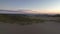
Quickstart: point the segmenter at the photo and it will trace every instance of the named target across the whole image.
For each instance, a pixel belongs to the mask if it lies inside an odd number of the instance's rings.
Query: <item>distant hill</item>
[[[57,15],[53,15],[52,17],[60,17],[60,14],[55,14]]]

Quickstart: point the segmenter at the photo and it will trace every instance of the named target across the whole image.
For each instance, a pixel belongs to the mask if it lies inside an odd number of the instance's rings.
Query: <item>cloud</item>
[[[60,10],[37,10],[39,11],[33,10],[25,10],[21,9],[23,10],[0,10],[0,15],[1,13],[10,14],[60,14]]]
[[[0,10],[0,13],[11,14],[30,14],[35,12],[31,10],[16,10],[18,11],[10,10]]]

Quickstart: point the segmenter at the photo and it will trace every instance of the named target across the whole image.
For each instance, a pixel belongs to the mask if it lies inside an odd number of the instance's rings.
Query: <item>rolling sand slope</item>
[[[44,23],[35,24],[29,25],[24,25],[24,26],[13,24],[0,24],[0,34],[60,34],[60,23],[50,22],[46,22]]]

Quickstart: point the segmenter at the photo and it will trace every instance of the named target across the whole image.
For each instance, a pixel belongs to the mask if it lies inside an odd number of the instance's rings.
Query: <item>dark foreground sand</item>
[[[42,23],[29,25],[25,25],[23,26],[15,24],[0,24],[0,34],[60,34],[60,23],[50,22],[45,22],[47,23]]]

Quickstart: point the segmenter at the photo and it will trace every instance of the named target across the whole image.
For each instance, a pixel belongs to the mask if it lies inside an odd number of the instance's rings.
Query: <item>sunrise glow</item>
[[[27,12],[23,11],[26,13],[30,13],[41,14],[41,13],[46,14],[44,13],[49,14],[60,14],[60,1],[59,3],[60,0],[24,0],[26,1],[20,0],[14,0],[16,1],[10,0],[0,0],[0,11],[1,9],[4,10],[13,10],[17,11],[22,9],[23,10],[32,10],[30,11],[25,11]]]

